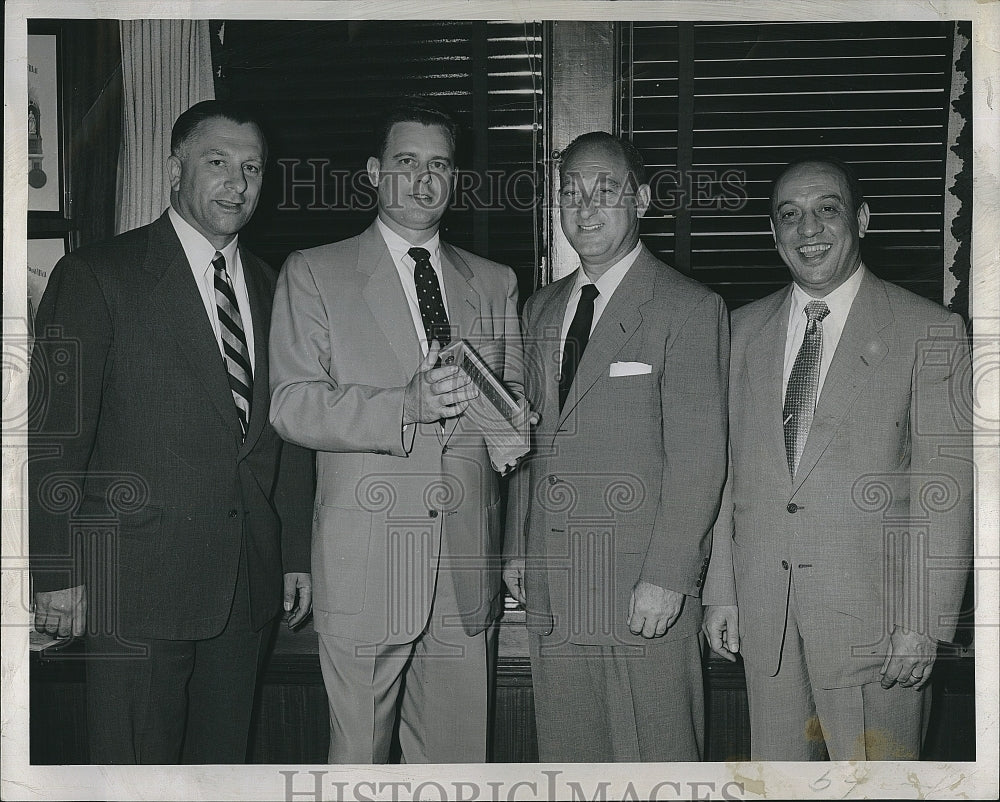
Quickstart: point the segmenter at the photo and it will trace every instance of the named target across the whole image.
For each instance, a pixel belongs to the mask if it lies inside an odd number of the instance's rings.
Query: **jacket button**
[[[438,512],[439,511],[432,509],[428,511],[429,517],[434,518],[438,517]]]
[[[695,582],[695,586],[697,587],[701,587],[702,583],[702,581],[703,580],[699,579]]]
[[[782,559],[781,564],[781,565],[784,570],[788,570],[789,569],[789,565],[787,561]]]
[[[238,510],[234,509],[231,509],[228,514],[230,518],[234,518],[238,517]]]
[[[549,475],[548,477],[548,481],[550,485],[554,485],[559,481],[557,476],[553,475]]]
[[[796,503],[792,502],[786,506],[787,513],[794,514],[800,509]]]

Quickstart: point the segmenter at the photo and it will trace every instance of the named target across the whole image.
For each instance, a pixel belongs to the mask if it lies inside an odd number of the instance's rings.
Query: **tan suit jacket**
[[[561,323],[577,276],[573,274],[538,291],[528,300],[524,313],[528,399],[542,418],[534,433],[534,452],[516,476],[508,513],[506,557],[526,556],[525,583],[529,629],[573,644],[637,645],[645,639],[628,631],[626,621],[632,588],[639,579],[691,596],[664,640],[688,636],[697,631],[701,618],[700,589],[707,566],[710,532],[718,510],[725,473],[728,326],[725,308],[719,296],[660,262],[644,247],[607,305],[591,335],[563,410],[558,409],[558,379]],[[613,363],[643,363],[649,372],[612,376]],[[616,372],[635,369],[620,365]]]
[[[741,648],[748,670],[776,674],[782,649],[791,577],[795,576],[798,624],[807,652],[822,658],[809,668],[823,688],[849,687],[877,680],[893,625],[907,626],[946,641],[953,636],[971,554],[972,490],[969,346],[961,319],[939,306],[869,274],[862,281],[818,400],[814,419],[794,481],[788,474],[782,427],[782,368],[791,293],[790,287],[734,312],[730,391],[731,471],[714,539],[712,558],[704,595],[705,604],[739,604]]]
[[[278,279],[271,333],[271,419],[275,428],[291,441],[317,450],[317,489],[314,513],[312,561],[316,631],[369,643],[406,643],[418,637],[429,617],[439,567],[450,569],[466,634],[482,632],[502,608],[499,558],[501,538],[498,480],[482,437],[465,416],[440,423],[415,424],[402,431],[403,390],[424,358],[396,269],[376,224],[355,238],[290,254]],[[509,269],[442,242],[441,260],[450,321],[456,336],[470,341],[518,396],[523,395],[516,278]]]

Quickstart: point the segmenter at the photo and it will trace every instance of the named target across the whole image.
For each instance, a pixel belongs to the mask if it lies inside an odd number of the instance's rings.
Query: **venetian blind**
[[[924,22],[848,23],[633,23],[621,26],[620,47],[622,77],[621,130],[634,141],[659,179],[656,203],[643,222],[644,241],[670,263],[714,288],[734,307],[763,296],[787,282],[788,275],[776,253],[768,224],[768,195],[772,179],[783,164],[818,148],[856,166],[873,216],[863,246],[863,259],[878,275],[940,302],[943,268],[943,202],[952,42],[952,23]]]

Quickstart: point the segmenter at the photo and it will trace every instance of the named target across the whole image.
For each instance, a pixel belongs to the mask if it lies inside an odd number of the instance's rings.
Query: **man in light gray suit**
[[[495,622],[502,607],[500,498],[498,475],[480,429],[464,411],[478,392],[454,366],[436,367],[440,346],[459,337],[471,344],[520,398],[522,362],[515,275],[510,269],[445,243],[437,231],[453,189],[456,123],[435,104],[415,98],[389,111],[367,166],[369,178],[378,191],[378,217],[364,233],[344,241],[290,254],[279,277],[272,324],[271,421],[288,440],[317,450],[317,490],[313,531],[314,612],[331,720],[331,763],[387,763],[396,728],[404,762],[485,762],[487,755],[488,680],[496,638]]]
[[[533,294],[524,310],[526,385],[530,406],[541,413],[531,455],[516,475],[507,515],[505,579],[513,596],[526,605],[540,760],[581,762],[698,760],[702,755],[704,719],[699,631],[701,608],[698,598],[707,563],[711,527],[718,511],[725,472],[728,329],[725,307],[716,294],[657,260],[639,241],[639,220],[651,201],[641,158],[632,145],[599,131],[578,137],[562,154],[560,199],[562,229],[580,257],[581,269]]]
[[[778,251],[791,272],[794,284],[734,312],[730,386],[730,475],[714,537],[711,563],[703,598],[707,608],[703,628],[713,650],[731,661],[741,651],[746,672],[751,722],[751,757],[755,760],[809,760],[828,754],[833,760],[918,759],[929,707],[928,683],[939,644],[953,637],[971,553],[972,491],[969,349],[962,320],[941,307],[874,276],[861,262],[860,247],[871,217],[852,169],[834,159],[821,158],[789,164],[776,181],[771,199],[771,223]]]

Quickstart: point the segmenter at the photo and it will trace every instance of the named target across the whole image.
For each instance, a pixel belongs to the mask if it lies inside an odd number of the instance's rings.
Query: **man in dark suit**
[[[268,422],[268,334],[275,275],[238,242],[238,233],[254,212],[262,182],[267,145],[258,124],[239,107],[210,100],[189,108],[174,124],[168,166],[172,205],[156,222],[70,254],[57,264],[39,308],[30,395],[40,401],[30,422],[30,543],[37,630],[59,637],[86,635],[88,734],[93,763],[244,763],[258,663],[282,603],[292,626],[310,611],[309,536],[312,469],[308,452],[283,443]]]
[[[733,313],[730,394],[730,474],[714,538],[706,591],[704,631],[714,651],[732,661],[741,651],[746,672],[751,726],[752,760],[811,760],[828,753],[833,760],[918,759],[929,708],[928,684],[939,645],[953,637],[971,553],[972,483],[969,349],[962,320],[941,307],[874,276],[861,261],[860,244],[871,218],[853,169],[835,159],[819,158],[790,164],[774,182],[770,221],[779,253],[791,272],[793,284]]]
[[[698,600],[725,475],[728,332],[726,310],[719,296],[657,260],[639,241],[639,220],[651,200],[641,158],[632,145],[599,131],[580,136],[562,153],[560,199],[562,229],[581,260],[581,269],[533,294],[524,310],[527,393],[531,408],[541,413],[529,459],[518,471],[508,510],[504,575],[512,595],[526,605],[540,760],[581,762],[698,760],[702,755],[704,727]]]

